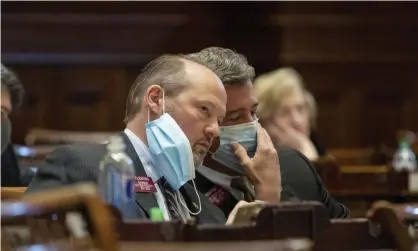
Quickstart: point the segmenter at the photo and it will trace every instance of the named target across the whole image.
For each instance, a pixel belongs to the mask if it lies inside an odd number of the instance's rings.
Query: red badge
[[[146,193],[152,193],[156,192],[156,188],[153,181],[150,177],[136,176],[135,175],[135,179],[134,186],[135,192]]]
[[[214,205],[219,206],[225,200],[227,196],[227,192],[223,189],[215,186],[211,189],[205,194],[208,198],[210,202],[212,202]]]

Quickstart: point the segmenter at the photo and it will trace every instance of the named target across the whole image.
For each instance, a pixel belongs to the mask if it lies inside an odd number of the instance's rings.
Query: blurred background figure
[[[14,73],[1,64],[1,175],[1,186],[20,186],[20,171],[17,163],[17,159],[14,152],[13,146],[10,141],[11,137],[12,124],[9,117],[13,109],[17,109],[21,104],[24,92],[23,86]]]
[[[10,114],[21,106],[24,94],[24,89],[22,84],[14,72],[7,68],[1,63],[1,187],[9,187],[24,186],[28,185],[34,174],[30,169],[22,171],[21,173],[11,140],[12,126],[10,119]]]
[[[313,96],[304,86],[303,79],[297,71],[291,68],[282,68],[275,71],[259,76],[255,81],[255,86],[256,94],[259,100],[259,104],[257,112],[260,122],[270,135],[273,141],[277,145],[284,146],[293,148],[301,152],[311,160],[315,160],[320,156],[326,154],[324,148],[319,144],[315,134],[317,113],[317,109],[315,100]]]

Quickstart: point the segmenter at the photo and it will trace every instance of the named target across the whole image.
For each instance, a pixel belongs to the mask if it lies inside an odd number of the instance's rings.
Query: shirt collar
[[[157,182],[162,176],[155,170],[155,166],[152,155],[151,154],[148,147],[144,144],[142,140],[133,133],[130,129],[126,128],[124,131],[128,138],[131,142],[141,162],[148,177],[152,178],[154,182]]]

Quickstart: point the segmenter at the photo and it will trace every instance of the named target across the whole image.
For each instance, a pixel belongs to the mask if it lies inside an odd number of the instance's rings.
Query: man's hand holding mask
[[[276,203],[280,202],[281,180],[278,155],[276,150],[266,130],[257,123],[257,149],[253,158],[249,157],[244,147],[236,142],[232,143],[232,147],[242,166],[245,174],[253,185],[255,186],[256,196],[256,200],[260,200],[269,203]]]

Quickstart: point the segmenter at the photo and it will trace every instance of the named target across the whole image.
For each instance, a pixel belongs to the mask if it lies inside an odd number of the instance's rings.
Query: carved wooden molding
[[[349,53],[351,54],[327,54],[320,52],[318,53],[283,53],[277,56],[280,62],[287,63],[310,63],[314,64],[329,63],[418,63],[418,55],[402,53],[403,54],[378,54],[377,55],[360,53],[358,54]]]
[[[54,14],[50,13],[36,14],[28,14],[2,14],[2,21],[4,24],[23,25],[41,25],[48,24],[71,25],[79,25],[83,24],[96,25],[107,25],[105,24],[114,25],[151,25],[174,26],[181,26],[187,24],[189,20],[188,16],[183,14],[145,14],[141,13],[135,14],[103,14],[81,13],[74,14],[62,13]]]
[[[159,56],[159,54],[120,54],[116,53],[112,54],[104,53],[71,53],[66,53],[2,53],[2,62],[13,65],[20,64],[55,64],[53,65],[62,64],[66,65],[71,64],[85,64],[90,65],[94,64],[103,65],[116,65],[123,64],[142,65]]]
[[[360,27],[369,26],[385,26],[418,27],[418,16],[407,16],[388,14],[390,15],[372,15],[338,14],[322,14],[281,14],[271,15],[268,20],[269,24],[286,27],[293,28],[318,27],[316,28],[325,27],[349,27],[362,26]]]

